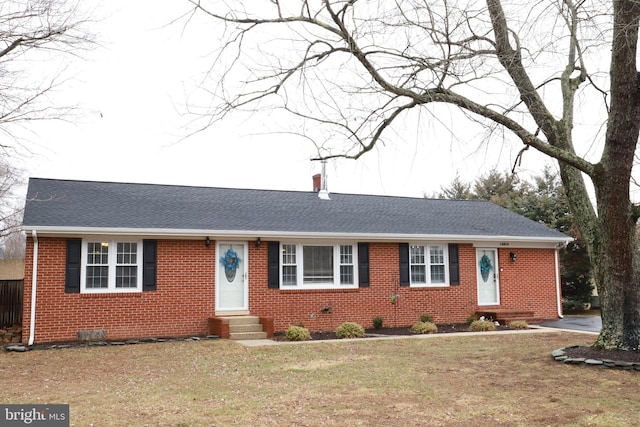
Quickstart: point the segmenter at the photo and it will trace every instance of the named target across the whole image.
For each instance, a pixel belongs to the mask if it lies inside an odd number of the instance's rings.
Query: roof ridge
[[[153,183],[121,181],[94,180],[58,178],[30,177],[29,180],[36,180],[56,182],[81,183],[92,184],[122,185],[163,187],[180,188],[207,189],[268,192],[310,194],[317,193],[312,190],[293,190],[271,189],[256,188],[212,186],[187,184],[175,184]],[[480,199],[444,199],[427,197],[409,196],[403,196],[384,194],[374,194],[346,192],[330,192],[334,195],[368,197],[419,200],[449,202],[486,202],[493,203],[488,200]]]

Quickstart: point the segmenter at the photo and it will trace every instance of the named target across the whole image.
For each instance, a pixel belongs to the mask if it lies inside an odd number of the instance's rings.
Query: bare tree
[[[2,246],[0,246],[0,258],[9,259],[24,259],[25,255],[26,243],[26,236],[24,232],[16,231],[6,236],[2,241]]]
[[[55,102],[54,94],[66,80],[64,58],[75,59],[79,52],[92,45],[92,36],[86,27],[89,21],[79,6],[80,2],[63,0],[5,0],[0,3],[0,241],[8,239],[10,245],[21,243],[21,237],[11,235],[16,233],[22,217],[22,203],[17,198],[16,190],[21,181],[21,172],[15,160],[29,153],[18,130],[27,128],[33,120],[68,119],[75,106]]]
[[[640,266],[635,243],[635,231],[640,209],[630,198],[630,185],[640,123],[640,84],[636,64],[640,3],[636,0],[597,1],[593,0],[485,0],[411,0],[381,1],[343,0],[274,0],[258,2],[191,0],[194,17],[218,21],[223,43],[205,85],[218,102],[213,109],[200,110],[207,115],[205,127],[238,109],[280,108],[305,121],[301,133],[317,142],[321,158],[339,157],[356,158],[401,132],[398,121],[411,115],[428,113],[436,118],[453,105],[470,120],[479,122],[493,130],[503,128],[513,138],[559,161],[561,177],[582,235],[587,243],[602,304],[603,327],[595,346],[603,348],[640,349]],[[595,188],[596,207],[591,203],[584,177],[588,177]],[[591,145],[601,141],[601,157],[588,156]],[[606,131],[602,133],[588,125],[598,119]],[[492,144],[506,142],[494,137]],[[596,119],[585,115],[596,111]],[[588,102],[588,110],[579,108]]]
[[[24,240],[21,232],[19,228],[22,221],[22,217],[24,201],[17,191],[22,183],[22,181],[19,171],[13,167],[4,159],[0,158],[0,258],[19,258],[24,256]]]
[[[21,179],[20,175],[6,160],[0,159],[0,200],[3,202],[0,205],[0,239],[11,233],[20,223],[22,211],[19,207],[21,203],[18,196],[14,191],[21,183]]]
[[[0,150],[5,156],[12,155],[21,147],[14,131],[17,126],[26,126],[28,122],[33,120],[65,118],[74,107],[57,103],[52,99],[55,92],[65,81],[67,77],[64,72],[65,62],[60,59],[64,57],[72,58],[92,44],[91,36],[87,28],[88,19],[79,7],[80,2],[63,0],[5,0],[0,3],[0,134],[4,135],[0,144]]]

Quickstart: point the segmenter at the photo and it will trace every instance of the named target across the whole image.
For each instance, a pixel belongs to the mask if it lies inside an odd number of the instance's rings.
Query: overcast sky
[[[267,112],[222,122],[197,135],[184,139],[189,118],[183,114],[186,96],[212,61],[207,55],[217,41],[195,22],[186,27],[168,24],[189,8],[185,1],[162,2],[147,0],[85,0],[85,6],[94,3],[101,21],[92,27],[102,46],[84,55],[86,59],[74,64],[72,80],[57,100],[78,104],[84,116],[72,123],[59,122],[34,125],[32,137],[34,155],[24,164],[28,176],[52,178],[291,190],[311,190],[311,175],[320,171],[320,165],[309,160],[316,154],[314,146],[300,136],[269,133],[279,119]],[[407,139],[401,136],[357,161],[345,160],[331,162],[327,165],[329,192],[378,194],[419,197],[437,192],[458,174],[467,182],[495,167],[504,172],[510,168],[521,145],[511,144],[490,148],[481,145],[482,133],[460,133],[468,125],[461,121],[456,138],[436,126],[427,126],[428,132],[414,139],[415,130],[407,128]],[[530,149],[519,170],[523,173],[541,171],[545,160]]]

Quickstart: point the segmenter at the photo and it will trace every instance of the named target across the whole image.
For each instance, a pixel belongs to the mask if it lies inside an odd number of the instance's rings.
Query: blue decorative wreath
[[[233,281],[235,277],[237,268],[238,268],[241,260],[236,251],[235,252],[232,247],[225,252],[224,256],[220,258],[220,262],[224,267],[226,277],[229,282]]]
[[[492,263],[491,265],[491,260],[486,254],[481,257],[481,258],[479,263],[481,275],[483,280],[486,282],[488,278],[489,274],[493,268]]]
[[[490,272],[493,268],[490,258],[486,255],[481,256],[480,264],[480,268],[482,273],[486,273]]]

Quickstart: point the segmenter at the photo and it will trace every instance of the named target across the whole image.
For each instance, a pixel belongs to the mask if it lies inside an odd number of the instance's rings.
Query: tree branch
[[[317,109],[314,114],[307,114],[294,104],[284,100],[287,110],[302,118],[326,125],[333,124],[342,129],[362,152],[345,151],[341,157],[358,158],[374,146],[402,112],[430,104],[442,103],[452,105],[509,129],[526,145],[568,164],[589,175],[594,174],[594,165],[577,155],[571,143],[572,114],[566,113],[561,120],[556,120],[538,93],[538,88],[561,77],[550,77],[537,87],[533,84],[522,61],[523,48],[517,35],[509,28],[500,0],[487,0],[488,26],[482,12],[468,9],[460,10],[460,20],[451,20],[454,11],[447,1],[442,6],[443,14],[436,13],[430,3],[415,5],[411,15],[400,4],[379,13],[393,12],[397,15],[379,16],[383,26],[392,24],[383,21],[391,16],[397,16],[405,20],[397,26],[414,26],[430,36],[431,46],[412,45],[408,38],[405,49],[393,49],[375,42],[375,27],[368,27],[368,33],[354,23],[377,23],[377,19],[367,21],[355,18],[368,7],[364,2],[323,0],[319,10],[311,10],[308,2],[303,2],[302,14],[289,16],[278,1],[273,16],[253,17],[230,9],[226,14],[205,10],[197,0],[188,0],[199,10],[218,20],[237,25],[242,34],[263,25],[286,25],[299,24],[310,32],[315,28],[324,32],[310,41],[303,37],[299,42],[308,42],[301,59],[290,66],[277,65],[276,71],[260,78],[264,83],[272,78],[273,84],[254,91],[243,91],[225,104],[224,113],[240,107],[252,105],[270,95],[279,95],[295,75],[304,80],[320,62],[341,55],[340,63],[353,65],[353,59],[363,70],[358,77],[369,76],[373,81],[350,92],[337,81],[332,87],[336,90],[364,99],[366,94],[398,101],[395,105],[388,104],[373,115],[369,115],[355,128],[330,117],[330,110]],[[534,126],[514,117],[525,113],[517,109],[518,103],[498,108],[489,102],[480,103],[467,93],[473,82],[498,78],[503,69],[507,71]],[[571,71],[566,74],[572,100],[576,90],[587,74],[584,70],[579,78],[572,78]],[[580,47],[574,36],[571,40],[569,63],[574,56],[582,62]],[[440,47],[440,57],[430,57],[428,47]],[[487,63],[495,57],[502,68],[493,68]],[[544,139],[528,131],[530,127],[541,130]],[[311,50],[322,44],[327,44],[321,53]],[[326,93],[316,95],[312,103],[319,103],[320,96],[331,96]],[[466,63],[477,63],[479,67],[460,68]],[[565,22],[575,26],[575,14]],[[341,107],[338,101],[332,108],[340,112]],[[492,31],[496,40],[487,37]],[[372,129],[371,134],[364,133],[364,129]],[[314,91],[310,89],[308,96],[313,97]],[[562,0],[570,6],[572,0]],[[482,82],[478,87],[490,87]],[[341,154],[329,153],[332,158]],[[463,88],[460,93],[454,87]]]

